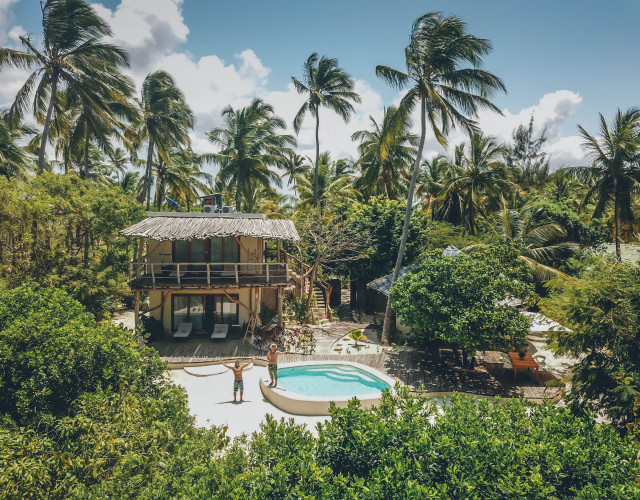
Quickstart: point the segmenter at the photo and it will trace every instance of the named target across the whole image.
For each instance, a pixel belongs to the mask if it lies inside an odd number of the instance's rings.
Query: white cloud
[[[196,115],[196,130],[191,134],[194,149],[199,152],[212,151],[212,145],[206,140],[205,132],[221,123],[220,113],[227,104],[237,108],[247,104],[254,97],[260,97],[273,105],[277,114],[285,119],[291,134],[293,118],[304,101],[290,83],[285,89],[273,90],[268,88],[270,69],[264,66],[258,54],[248,48],[235,55],[232,61],[225,61],[214,53],[196,58],[184,46],[188,39],[189,31],[181,12],[183,0],[123,0],[112,10],[97,2],[92,5],[110,25],[114,33],[114,42],[125,48],[130,54],[131,66],[130,74],[139,87],[147,74],[161,68],[172,74]],[[553,165],[582,163],[583,155],[577,136],[563,136],[563,128],[582,101],[581,95],[567,89],[543,95],[537,104],[515,112],[505,108],[502,115],[483,111],[478,119],[482,129],[502,141],[509,141],[513,130],[520,124],[527,124],[533,114],[538,132],[545,128],[548,139],[546,149],[552,156]],[[324,108],[320,110],[320,146],[322,151],[330,150],[334,158],[357,155],[357,145],[350,140],[353,132],[370,127],[369,115],[380,121],[382,117],[384,105],[381,95],[364,80],[357,80],[355,86],[363,101],[355,106],[355,111],[349,123],[345,123],[336,113]],[[0,84],[0,103],[10,103],[27,77],[23,70],[3,69]],[[17,42],[17,36],[23,32],[21,26],[13,26],[11,7],[17,0],[0,0],[0,40]],[[313,156],[315,149],[315,124],[312,116],[307,116],[298,137],[298,150],[301,154]],[[442,152],[442,148],[430,137],[425,146],[425,156],[429,157]],[[449,138],[451,146],[465,141],[467,137],[460,131],[454,131]],[[419,119],[414,115],[414,130],[418,130]]]
[[[18,2],[20,0],[0,0],[0,45],[5,45],[9,39],[8,32],[14,21],[14,17],[11,8],[11,6]]]
[[[569,90],[560,90],[543,95],[536,105],[528,107],[516,112],[506,109],[502,110],[502,115],[486,110],[480,112],[477,120],[480,127],[485,134],[494,136],[499,141],[508,143],[512,141],[512,133],[520,125],[528,125],[530,118],[534,116],[534,134],[540,134],[544,129],[547,139],[545,150],[550,156],[552,169],[565,165],[574,165],[584,162],[584,154],[580,147],[580,138],[576,136],[563,136],[565,126],[582,102],[582,98],[579,94]],[[454,145],[469,141],[466,135],[462,130],[455,130],[449,135],[448,140],[451,151]],[[425,153],[429,157],[442,152],[441,146],[432,137],[427,140],[425,147]],[[414,122],[418,123],[418,115],[416,111]]]
[[[158,58],[170,53],[181,44],[186,42],[189,29],[184,22],[181,10],[182,0],[122,0],[114,12],[98,3],[92,5],[100,16],[108,22],[113,31],[115,40],[129,52],[132,67],[137,71],[143,72],[153,65]]]

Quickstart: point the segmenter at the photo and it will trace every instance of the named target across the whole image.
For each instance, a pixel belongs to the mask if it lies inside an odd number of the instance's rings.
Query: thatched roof
[[[250,214],[234,214],[172,213],[148,213],[149,217],[131,226],[120,231],[121,236],[132,237],[142,237],[158,241],[204,239],[211,237],[220,237],[239,236],[296,241],[300,240],[293,221],[268,219],[264,215]]]

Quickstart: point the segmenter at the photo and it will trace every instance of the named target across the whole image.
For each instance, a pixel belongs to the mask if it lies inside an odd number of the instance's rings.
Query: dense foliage
[[[571,377],[571,390],[567,397],[574,409],[587,408],[604,411],[611,420],[622,429],[637,418],[634,412],[635,399],[640,397],[640,275],[636,266],[591,257],[578,278],[566,278],[555,281],[552,285],[554,291],[550,299],[545,300],[546,311],[559,318],[571,331],[555,332],[553,345],[558,353],[576,358]]]
[[[79,303],[62,290],[28,284],[0,293],[0,480],[0,498],[65,498],[69,495],[88,498],[157,498],[158,492],[170,499],[184,491],[182,487],[171,489],[171,483],[178,482],[184,473],[206,465],[212,454],[226,443],[223,432],[196,430],[188,413],[184,392],[166,383],[163,374],[164,366],[153,349],[142,347],[134,333],[113,324],[97,324]]]
[[[478,350],[509,350],[512,342],[516,347],[525,345],[530,322],[515,308],[504,303],[510,296],[526,300],[531,297],[530,275],[527,268],[508,247],[493,247],[485,251],[470,255],[460,254],[454,257],[444,256],[441,251],[432,252],[422,257],[419,264],[394,285],[390,294],[394,310],[404,325],[412,327],[411,338],[415,344],[422,345],[434,341],[439,341],[454,345],[472,353]]]
[[[95,314],[100,316],[115,309],[124,297],[130,293],[126,281],[128,274],[128,263],[132,254],[132,241],[118,236],[119,230],[140,220],[144,213],[141,206],[130,196],[122,193],[118,188],[104,186],[73,176],[62,176],[46,173],[27,181],[9,180],[0,177],[0,276],[9,286],[16,286],[28,277],[42,283],[64,287]]]
[[[402,202],[391,200],[381,197],[373,197],[367,203],[347,202],[336,208],[338,220],[344,228],[349,230],[356,234],[365,234],[370,236],[370,243],[358,259],[350,262],[340,269],[341,274],[353,280],[360,280],[367,282],[388,273],[393,270],[402,229],[405,208]],[[429,225],[423,213],[416,211],[411,219],[406,256],[408,262],[412,262],[427,244],[430,231]]]

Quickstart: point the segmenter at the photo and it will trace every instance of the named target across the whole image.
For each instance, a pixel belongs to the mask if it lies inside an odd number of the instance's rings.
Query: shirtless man
[[[250,361],[243,365],[241,365],[239,360],[236,360],[234,366],[229,365],[222,363],[225,367],[232,370],[234,374],[234,403],[236,400],[236,396],[238,389],[240,392],[240,403],[243,402],[243,392],[244,390],[242,374],[243,369],[250,365],[255,359],[255,355]]]
[[[284,351],[277,351],[277,346],[275,343],[270,345],[270,349],[266,356],[268,363],[268,370],[271,380],[269,386],[277,386],[277,370],[278,354],[288,354]]]

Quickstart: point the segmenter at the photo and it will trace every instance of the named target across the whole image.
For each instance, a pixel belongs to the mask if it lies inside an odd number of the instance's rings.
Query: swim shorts
[[[277,364],[268,364],[268,371],[271,372],[276,373],[277,371]]]
[[[239,390],[242,392],[244,391],[243,381],[241,380],[234,380],[234,392],[235,392]]]

